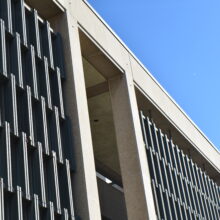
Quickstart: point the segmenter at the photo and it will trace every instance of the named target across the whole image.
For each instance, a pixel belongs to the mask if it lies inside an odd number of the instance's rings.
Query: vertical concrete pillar
[[[109,80],[110,93],[111,97],[114,121],[116,132],[117,144],[122,177],[124,191],[127,211],[128,219],[131,220],[152,220],[156,219],[156,216],[154,204],[149,171],[147,161],[146,153],[143,140],[139,117],[135,92],[130,64],[127,64],[127,69],[124,75],[113,78]]]
[[[71,117],[74,143],[75,156],[77,169],[73,179],[73,191],[75,200],[75,209],[77,214],[84,220],[101,220],[101,216],[98,193],[96,175],[94,158],[91,134],[86,93],[82,60],[79,37],[77,21],[67,12],[50,20],[52,27],[57,31],[61,33],[63,39],[66,71],[66,79],[64,85],[64,94],[66,114]]]

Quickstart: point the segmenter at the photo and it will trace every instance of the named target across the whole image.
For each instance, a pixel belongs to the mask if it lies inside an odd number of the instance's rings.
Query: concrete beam
[[[87,95],[88,98],[92,98],[93,97],[109,91],[109,89],[108,82],[105,82],[98,84],[94,86],[90,87],[86,89]]]

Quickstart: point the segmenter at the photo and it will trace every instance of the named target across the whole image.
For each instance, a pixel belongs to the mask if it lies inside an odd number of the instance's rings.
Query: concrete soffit
[[[121,65],[117,63],[117,62],[96,40],[84,29],[82,25],[78,22],[79,33],[80,37],[81,45],[81,50],[83,57],[95,67],[106,79],[114,77],[114,76],[123,74],[125,72]]]

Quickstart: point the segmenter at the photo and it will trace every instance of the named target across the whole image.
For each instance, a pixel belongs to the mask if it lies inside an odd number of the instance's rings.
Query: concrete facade
[[[175,136],[182,136],[184,144],[190,145],[192,152],[198,157],[197,162],[203,164],[207,164],[206,171],[215,181],[219,180],[220,165],[219,160],[220,156],[219,152],[159,84],[149,72],[96,13],[89,5],[86,1],[78,0],[71,1],[63,0],[56,0],[59,4],[54,13],[60,12],[55,17],[42,10],[42,15],[51,21],[54,30],[60,32],[64,39],[64,43],[66,63],[67,73],[74,75],[73,83],[68,81],[69,86],[64,86],[65,96],[68,97],[70,93],[69,89],[74,91],[73,102],[77,102],[71,106],[67,107],[76,127],[73,132],[80,143],[79,147],[86,150],[80,152],[80,157],[88,159],[79,161],[79,167],[83,166],[84,171],[80,175],[84,178],[85,186],[87,181],[89,181],[89,188],[87,188],[85,197],[89,197],[93,198],[90,204],[89,199],[83,202],[89,203],[85,207],[89,210],[87,217],[79,207],[79,215],[87,219],[100,219],[94,213],[100,213],[98,202],[96,182],[90,174],[95,172],[90,129],[88,124],[86,128],[85,126],[89,121],[87,110],[87,101],[85,93],[85,83],[83,77],[83,72],[82,63],[80,55],[80,47],[83,55],[92,65],[102,73],[107,80],[109,87],[105,89],[110,92],[117,143],[119,161],[123,185],[129,190],[125,194],[125,198],[127,206],[128,219],[134,219],[135,214],[137,219],[155,219],[154,207],[150,206],[154,204],[151,195],[151,190],[148,174],[147,160],[143,152],[143,144],[141,140],[141,132],[134,88],[152,104],[155,109],[167,123],[171,124],[174,132],[179,133]],[[129,206],[129,201],[136,193],[138,199],[147,195],[141,203],[142,207],[140,217],[138,217],[139,210]],[[123,137],[124,133],[135,141],[129,141],[134,152],[131,149],[125,155],[123,147],[129,143],[123,142],[129,137]],[[129,177],[130,173],[126,174],[126,166],[136,169],[133,173],[137,174],[137,177]],[[140,183],[136,182],[140,187],[136,190],[134,185],[129,181],[133,178],[139,179]],[[42,7],[38,2],[30,1],[29,4],[35,6],[40,12]],[[122,123],[119,118],[125,114],[128,119],[126,123],[130,123],[130,125]],[[85,40],[82,39],[86,36],[93,45],[87,45]],[[127,160],[135,152],[134,162]],[[120,134],[123,126],[132,130],[124,131]],[[83,125],[84,129],[80,132],[82,136],[78,135],[79,129]],[[66,20],[57,25],[60,21],[62,16]],[[47,0],[52,6],[55,2]],[[76,110],[76,105],[80,110],[73,114]],[[68,26],[66,30],[62,30],[65,25]],[[128,115],[124,113],[126,108],[128,111]],[[89,47],[91,50],[91,54],[88,53]],[[89,176],[85,175],[88,170]],[[117,81],[120,82],[117,87]],[[73,57],[71,61],[69,57]],[[76,187],[80,183],[76,183]]]
[[[175,142],[186,155],[187,153],[195,163],[202,168],[206,175],[217,183],[215,195],[219,196],[220,172],[220,153],[208,139],[168,94],[149,72],[91,7],[86,1],[80,0],[26,0],[27,5],[38,10],[40,17],[49,21],[53,31],[61,34],[63,46],[65,65],[65,79],[62,83],[65,111],[69,117],[72,125],[69,135],[73,137],[73,143],[75,167],[74,173],[71,177],[71,182],[75,215],[72,219],[78,216],[83,220],[99,220],[103,219],[120,220],[118,216],[113,218],[110,214],[115,198],[115,209],[119,209],[119,215],[128,220],[159,219],[156,200],[149,165],[150,161],[146,153],[146,143],[143,138],[143,127],[140,120],[139,110],[143,111],[145,116],[152,117],[156,123],[164,132],[164,137],[172,134],[171,142]],[[97,181],[96,171],[110,179],[111,184]],[[114,185],[123,189],[120,193],[115,190]],[[215,219],[216,214],[203,214],[206,216],[211,215],[210,219]],[[210,189],[210,196],[216,198]],[[64,220],[68,219],[64,213]],[[54,215],[59,217],[59,212]],[[0,205],[0,217],[2,207]],[[216,205],[217,212],[220,211]]]

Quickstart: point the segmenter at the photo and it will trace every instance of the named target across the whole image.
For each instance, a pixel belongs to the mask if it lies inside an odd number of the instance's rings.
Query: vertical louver
[[[220,219],[220,187],[203,171],[175,144],[173,143],[172,139],[167,137],[167,135],[162,133],[161,130],[156,127],[155,123],[141,113],[142,130],[145,144],[149,167],[154,197],[158,219],[192,219],[215,220]]]
[[[23,0],[1,0],[0,3],[0,220],[18,220],[75,219],[72,190],[72,173],[74,168],[73,149],[70,132],[70,120],[65,116],[62,91],[62,82],[65,78],[61,38],[60,34],[53,32],[48,21],[39,19],[37,11],[33,9],[26,8]]]

